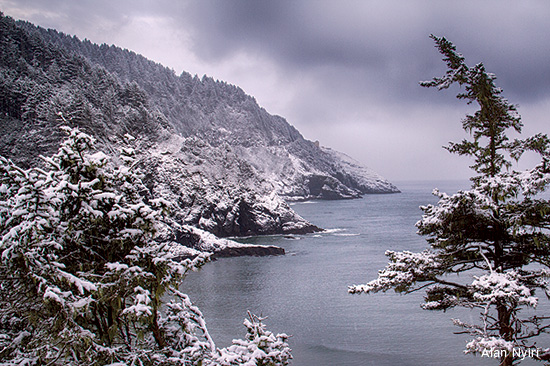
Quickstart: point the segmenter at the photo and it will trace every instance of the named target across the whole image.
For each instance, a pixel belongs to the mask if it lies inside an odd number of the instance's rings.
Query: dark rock
[[[212,258],[232,257],[241,256],[262,256],[281,255],[285,255],[285,250],[282,248],[274,246],[261,246],[247,245],[249,246],[237,247],[227,247],[219,251],[215,252],[212,256]]]

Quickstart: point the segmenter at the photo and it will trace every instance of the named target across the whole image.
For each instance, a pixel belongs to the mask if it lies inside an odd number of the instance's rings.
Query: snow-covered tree
[[[507,133],[510,128],[519,133],[523,127],[516,108],[501,96],[502,90],[494,85],[495,75],[486,72],[482,63],[469,67],[450,41],[431,35],[449,68],[446,75],[420,85],[444,90],[456,82],[465,88],[457,97],[479,105],[479,110],[463,119],[463,127],[473,138],[446,147],[450,152],[474,157],[472,168],[478,175],[472,178],[472,189],[449,195],[435,190],[434,194],[439,197],[439,204],[421,207],[424,213],[417,225],[419,235],[426,236],[430,248],[420,253],[387,251],[390,263],[378,273],[378,278],[363,285],[350,286],[349,293],[371,293],[393,289],[398,292],[409,293],[420,290],[426,290],[424,309],[444,310],[458,306],[481,309],[480,324],[468,324],[459,320],[454,321],[464,332],[472,335],[473,339],[467,344],[465,352],[498,358],[501,365],[517,364],[526,352],[534,358],[548,359],[548,351],[538,348],[535,337],[550,330],[549,316],[522,316],[521,309],[536,307],[538,303],[537,290],[549,293],[548,280],[550,272],[550,202],[539,195],[550,184],[550,141],[547,136],[541,134],[522,140],[510,140]],[[524,171],[511,170],[513,160],[519,160],[525,151],[534,151],[540,155],[541,163],[532,169]],[[449,274],[460,274],[456,281]]]
[[[218,351],[215,357],[215,363],[221,366],[235,366],[239,365],[252,366],[265,366],[288,365],[292,358],[291,354],[291,350],[286,342],[289,336],[285,334],[279,334],[275,335],[271,332],[265,329],[265,324],[262,323],[263,319],[249,312],[249,319],[245,319],[244,324],[247,329],[247,334],[245,340],[233,340],[233,345]]]
[[[103,365],[108,364],[131,365],[218,365],[222,359],[209,334],[202,313],[178,287],[187,273],[202,266],[209,258],[206,254],[178,262],[167,244],[154,241],[157,223],[165,219],[163,202],[146,197],[146,189],[141,181],[133,150],[129,147],[122,148],[118,166],[104,153],[92,151],[95,139],[77,129],[65,128],[68,137],[61,145],[57,154],[43,160],[50,168],[23,169],[0,156],[0,364],[15,365]],[[277,354],[278,347],[287,346],[280,338],[274,339],[259,323],[252,321],[257,336],[241,342],[259,342],[249,355],[244,351],[238,354],[244,360],[269,359],[261,365],[285,365],[290,352],[285,348],[282,356]],[[260,357],[258,349],[265,352],[265,358]]]

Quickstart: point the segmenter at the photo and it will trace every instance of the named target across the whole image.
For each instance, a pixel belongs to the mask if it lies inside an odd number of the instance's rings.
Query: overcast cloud
[[[550,2],[546,0],[401,1],[245,0],[148,1],[64,0],[0,0],[0,8],[6,14],[99,43],[115,44],[134,51],[174,69],[178,74],[183,71],[227,81],[241,87],[271,113],[283,116],[308,138],[347,153],[391,180],[418,179],[455,179],[469,176],[468,159],[449,155],[441,146],[465,137],[459,121],[473,108],[454,98],[456,90],[443,92],[419,87],[418,82],[444,74],[445,66],[429,37],[431,33],[451,39],[470,65],[481,62],[498,77],[497,83],[511,102],[518,105],[525,125],[525,135],[541,132],[550,133],[550,124],[547,116],[550,106],[550,45],[547,38],[550,33]]]

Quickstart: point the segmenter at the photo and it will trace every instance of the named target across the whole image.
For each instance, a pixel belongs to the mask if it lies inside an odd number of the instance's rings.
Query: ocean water
[[[273,236],[249,238],[242,241],[260,244],[271,244],[286,248],[285,256],[224,258],[208,264],[199,271],[188,276],[181,288],[203,312],[210,332],[218,348],[230,346],[232,339],[245,337],[245,328],[242,324],[248,311],[268,318],[264,321],[271,332],[292,335],[288,342],[293,350],[293,366],[327,366],[462,365],[466,364],[495,365],[495,360],[462,354],[469,336],[453,334],[460,330],[452,324],[452,318],[477,323],[479,312],[462,309],[439,312],[427,311],[420,308],[423,296],[422,292],[405,295],[390,293],[352,295],[347,292],[348,285],[365,283],[374,278],[387,262],[384,252],[389,249],[419,251],[426,248],[425,240],[416,234],[415,224],[421,217],[419,206],[438,202],[431,194],[434,187],[450,194],[469,187],[468,182],[401,182],[397,185],[403,193],[390,195],[369,195],[359,200],[305,202],[293,204],[293,208],[307,220],[327,230],[322,233],[297,236]],[[536,364],[527,359],[522,365]]]

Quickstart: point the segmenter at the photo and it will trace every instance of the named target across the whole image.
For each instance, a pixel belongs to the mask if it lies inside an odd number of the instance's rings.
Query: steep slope
[[[138,152],[145,182],[152,197],[164,197],[172,203],[175,232],[167,235],[178,240],[188,236],[180,234],[190,225],[222,237],[246,235],[313,232],[318,229],[293,212],[284,200],[316,198],[331,199],[354,198],[366,193],[398,192],[392,184],[341,154],[318,146],[307,140],[281,117],[270,115],[238,87],[206,77],[200,78],[183,73],[178,77],[173,71],[133,53],[113,46],[97,45],[9,18],[1,15],[0,22],[0,153],[26,166],[41,162],[38,156],[52,154],[61,139],[59,112],[65,121],[94,135],[107,153],[114,153],[121,145],[122,136],[128,133],[135,136],[134,146]]]
[[[192,225],[222,236],[312,232],[318,229],[300,217],[277,195],[270,195],[263,191],[261,178],[256,176],[248,164],[222,145],[212,146],[196,136],[185,138],[177,134],[164,115],[154,107],[147,93],[137,84],[122,80],[99,65],[93,65],[83,57],[47,42],[38,33],[19,26],[11,18],[2,16],[0,22],[0,154],[24,166],[40,164],[40,155],[49,155],[55,152],[62,137],[59,125],[68,123],[94,135],[98,140],[102,150],[113,155],[122,146],[123,135],[130,134],[134,136],[133,146],[139,155],[139,164],[149,191],[143,193],[151,197],[163,197],[172,203],[173,221],[171,232],[165,234],[166,238],[194,247],[200,246],[201,238],[187,228]]]
[[[192,225],[222,237],[280,233],[306,233],[316,231],[316,228],[301,218],[274,192],[267,191],[264,184],[246,160],[242,159],[228,144],[213,147],[203,140],[196,137],[182,137],[175,134],[168,139],[158,143],[143,162],[148,172],[146,179],[155,195],[163,196],[172,202],[178,202],[178,210],[174,214],[177,221]]]
[[[282,117],[271,115],[257,104],[254,98],[245,94],[240,88],[205,76],[200,79],[184,72],[178,77],[173,71],[132,52],[113,46],[97,45],[50,30],[46,30],[26,24],[27,28],[37,32],[52,43],[81,55],[94,64],[102,66],[123,80],[136,83],[147,93],[152,103],[167,119],[177,133],[185,137],[196,136],[214,146],[229,144],[239,156],[248,162],[259,176],[273,184],[265,189],[273,190],[288,199],[304,199],[313,198],[330,199],[359,197],[363,194],[399,192],[396,187],[379,175],[359,167],[360,163],[354,162],[353,166],[342,161],[342,155],[330,152],[303,138],[301,134]]]

